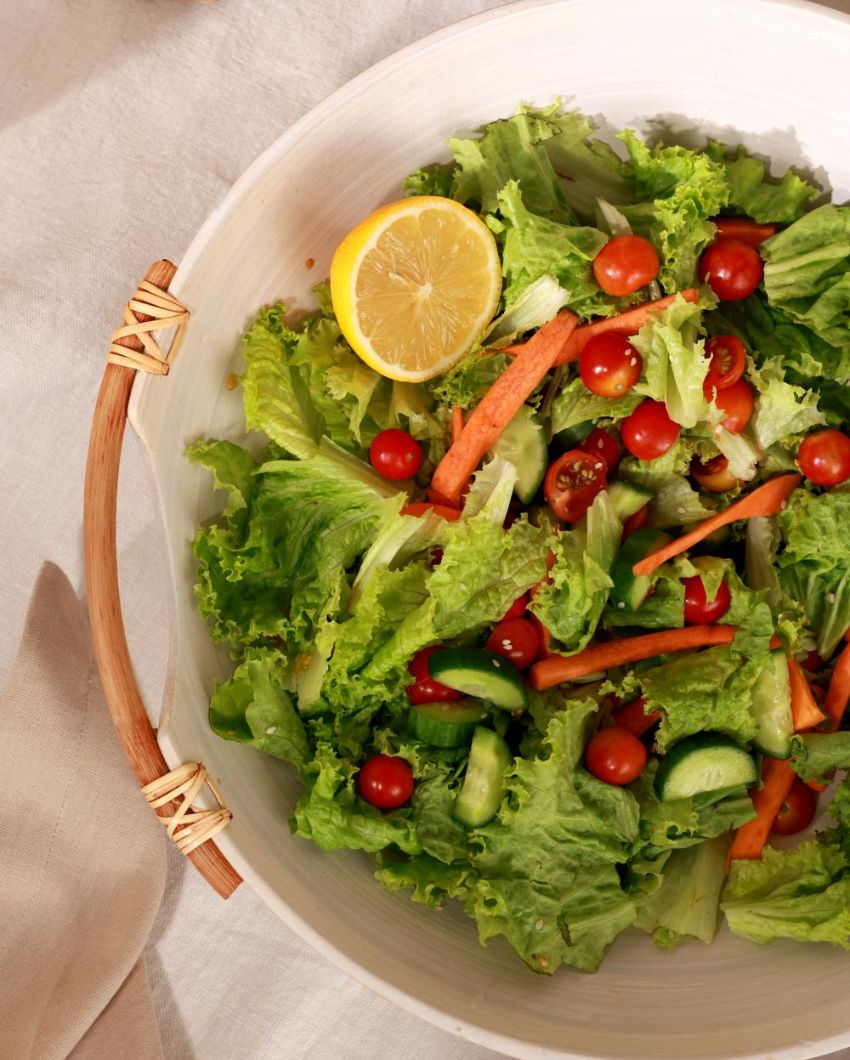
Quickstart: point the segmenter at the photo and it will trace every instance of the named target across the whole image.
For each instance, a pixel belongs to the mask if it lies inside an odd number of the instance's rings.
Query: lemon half
[[[372,213],[348,234],[336,250],[330,268],[332,305],[343,334],[356,353],[374,370],[392,379],[413,382],[423,381],[449,369],[475,343],[497,311],[502,281],[499,255],[492,233],[476,214],[452,199],[425,195],[394,202]]]

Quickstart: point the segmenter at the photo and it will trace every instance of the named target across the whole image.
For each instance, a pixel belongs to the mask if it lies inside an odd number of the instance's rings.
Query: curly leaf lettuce
[[[729,189],[729,206],[732,211],[748,216],[760,224],[775,222],[787,225],[797,220],[803,213],[808,203],[816,193],[815,188],[789,169],[777,180],[768,178],[765,163],[747,154],[742,145],[730,153],[722,143],[710,142],[705,151],[714,160],[724,166]]]

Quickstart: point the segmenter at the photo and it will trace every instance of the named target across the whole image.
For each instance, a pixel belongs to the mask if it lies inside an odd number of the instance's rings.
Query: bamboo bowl
[[[287,766],[214,736],[206,724],[209,692],[228,670],[228,657],[213,646],[194,608],[191,540],[196,526],[218,507],[204,472],[181,458],[186,444],[199,436],[243,437],[240,396],[227,388],[228,375],[240,369],[238,339],[260,305],[282,297],[294,308],[309,307],[311,284],[326,275],[332,250],[349,227],[382,201],[398,196],[401,177],[422,163],[445,156],[445,138],[511,112],[521,99],[543,104],[557,96],[616,127],[629,124],[650,132],[654,118],[695,141],[709,134],[830,180],[840,201],[850,188],[850,20],[817,7],[779,0],[582,0],[543,2],[497,9],[434,35],[361,75],[290,129],[250,168],[199,232],[179,269],[161,261],[148,273],[156,291],[169,288],[178,301],[165,320],[182,323],[180,303],[191,312],[182,347],[166,373],[160,358],[151,374],[128,367],[121,347],[141,346],[135,323],[157,310],[142,299],[134,300],[106,371],[93,427],[86,491],[86,552],[94,637],[106,694],[127,755],[161,816],[186,813],[187,800],[209,813],[170,825],[200,870],[225,897],[243,878],[279,916],[355,977],[439,1026],[516,1057],[700,1058],[811,1057],[850,1043],[850,956],[834,949],[790,944],[758,949],[723,932],[712,948],[686,944],[672,954],[655,951],[644,935],[629,933],[618,941],[595,977],[566,970],[550,980],[536,977],[498,940],[479,948],[472,923],[456,910],[428,911],[378,887],[366,859],[356,854],[329,855],[290,835],[287,824],[299,787]],[[133,677],[118,601],[114,524],[119,455],[129,399],[129,417],[150,459],[173,577],[173,595],[167,602],[173,647],[161,730],[153,734]],[[204,763],[226,809],[205,791],[203,774],[191,767],[156,787],[159,778],[185,763]]]

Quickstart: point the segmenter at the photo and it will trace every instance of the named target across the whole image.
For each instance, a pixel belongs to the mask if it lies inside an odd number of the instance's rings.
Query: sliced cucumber
[[[410,735],[419,740],[437,747],[452,748],[469,744],[476,727],[487,715],[486,708],[480,703],[470,699],[460,701],[427,703],[411,707],[408,717],[407,729]]]
[[[622,546],[612,566],[611,575],[613,585],[611,590],[610,599],[615,606],[621,605],[633,611],[637,610],[648,595],[652,582],[652,576],[644,575],[634,576],[632,569],[634,564],[660,548],[671,540],[670,536],[663,532],[649,528],[641,528],[631,533]]]
[[[479,726],[474,731],[467,768],[462,787],[455,801],[453,813],[457,820],[470,827],[479,827],[491,820],[499,808],[505,792],[505,771],[512,762],[512,755],[504,739],[491,729]]]
[[[620,480],[609,484],[608,493],[614,512],[620,520],[624,521],[644,507],[654,496],[653,492],[645,487]]]
[[[701,733],[678,742],[662,759],[655,780],[656,793],[663,802],[695,796],[704,793],[718,792],[743,785],[750,786],[756,783],[758,774],[755,762],[751,755],[729,738],[717,733]]]
[[[501,434],[490,452],[491,457],[498,456],[511,462],[518,472],[514,490],[519,500],[524,504],[528,504],[536,494],[544,478],[548,464],[548,446],[540,421],[529,406],[523,405]]]
[[[791,752],[791,739],[794,731],[791,707],[791,690],[787,658],[782,650],[774,650],[770,656],[770,662],[760,673],[753,689],[751,709],[757,730],[753,742],[761,751],[774,758],[787,759]]]
[[[449,687],[486,701],[505,710],[524,709],[527,705],[527,693],[519,670],[510,660],[481,649],[473,648],[450,648],[435,653],[428,658],[428,671],[430,676]]]

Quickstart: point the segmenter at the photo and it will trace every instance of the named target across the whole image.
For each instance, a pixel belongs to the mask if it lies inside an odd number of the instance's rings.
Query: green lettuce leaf
[[[665,865],[661,884],[657,891],[639,905],[636,926],[654,934],[656,944],[668,948],[687,938],[693,938],[707,944],[712,942],[716,933],[719,910],[720,893],[725,879],[725,860],[728,841],[725,837],[719,837],[682,849],[673,851]]]
[[[506,354],[476,349],[468,353],[451,369],[428,384],[435,400],[447,406],[458,406],[466,410],[476,405],[505,369],[510,361]]]
[[[850,732],[838,732],[834,733],[808,733],[795,735],[792,740],[792,758],[791,763],[798,776],[805,781],[823,781],[829,779],[829,775],[836,769],[850,769]]]
[[[724,166],[730,191],[729,206],[732,211],[746,215],[761,224],[775,222],[789,225],[801,216],[810,200],[816,193],[816,189],[789,169],[776,181],[767,176],[765,163],[747,154],[742,145],[734,152],[730,152],[722,144],[710,142],[705,152],[713,159]]]
[[[640,395],[632,391],[622,397],[612,399],[594,395],[585,387],[580,378],[575,377],[564,384],[555,398],[551,410],[551,419],[553,434],[589,423],[601,418],[623,419],[633,411],[641,401]]]
[[[752,369],[749,373],[750,380],[755,384],[758,394],[754,413],[750,424],[755,440],[762,449],[766,449],[778,442],[795,447],[799,440],[798,436],[825,422],[825,418],[818,408],[818,393],[814,390],[796,386],[785,380],[785,372],[780,358],[771,358],[763,361],[758,369]]]
[[[705,503],[706,499],[693,488],[688,477],[689,469],[694,458],[707,459],[716,454],[716,447],[713,441],[680,436],[679,440],[662,456],[652,461],[643,461],[630,456],[623,459],[619,466],[618,473],[621,478],[652,490],[654,495],[650,503],[650,523],[656,528],[665,529],[703,520],[714,513]]]
[[[533,281],[516,298],[511,300],[509,307],[493,322],[483,340],[484,344],[491,348],[508,344],[518,336],[535,329],[554,318],[558,311],[570,301],[570,292],[561,287],[556,278],[549,274],[543,274]]]
[[[467,865],[449,865],[427,854],[421,854],[415,857],[402,860],[380,856],[380,866],[375,873],[375,878],[389,890],[409,890],[411,900],[433,908],[441,908],[449,898],[466,899],[470,889],[469,881],[475,879],[475,872]]]

